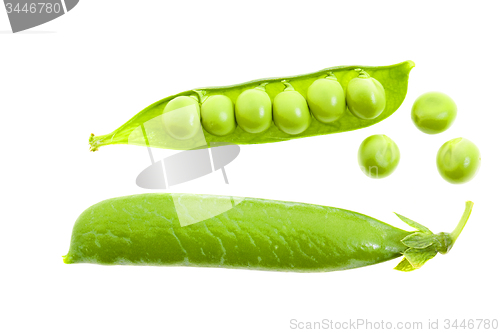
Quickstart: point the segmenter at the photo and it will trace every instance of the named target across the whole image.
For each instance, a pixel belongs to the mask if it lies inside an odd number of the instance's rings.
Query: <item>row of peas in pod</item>
[[[267,83],[262,83],[256,87],[245,90],[237,97],[235,103],[226,95],[220,94],[205,96],[204,91],[196,91],[199,95],[179,96],[169,101],[166,105],[163,112],[163,121],[165,129],[169,135],[179,140],[188,140],[195,136],[199,129],[200,123],[208,133],[217,136],[224,136],[232,133],[238,126],[247,133],[257,134],[265,132],[271,127],[273,122],[279,130],[289,135],[297,135],[303,133],[310,126],[312,117],[324,124],[332,125],[347,112],[360,119],[375,119],[383,112],[386,106],[386,97],[384,88],[380,82],[361,69],[356,69],[359,75],[349,81],[345,91],[333,73],[328,73],[327,77],[319,78],[308,87],[306,96],[295,90],[292,84],[286,80],[282,80],[283,90],[277,94],[272,101],[266,90]]]
[[[184,150],[202,146],[206,143],[213,144],[236,144],[240,145],[272,143],[308,137],[352,131],[368,127],[386,119],[398,110],[406,96],[410,71],[416,65],[411,61],[406,61],[386,66],[337,66],[306,74],[262,79],[231,85],[187,90],[164,98],[148,106],[110,133],[102,135],[91,134],[89,141],[91,152],[107,145],[127,144],[167,149]]]

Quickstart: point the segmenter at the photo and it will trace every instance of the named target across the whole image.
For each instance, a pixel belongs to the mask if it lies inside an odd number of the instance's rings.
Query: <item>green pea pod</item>
[[[409,73],[414,66],[413,61],[407,61],[395,65],[374,67],[354,66],[344,66],[328,68],[314,73],[289,77],[262,79],[236,85],[220,87],[206,88],[186,91],[163,99],[147,107],[116,130],[106,135],[98,136],[91,135],[89,141],[92,151],[96,151],[100,147],[113,144],[129,144],[171,149],[189,149],[220,142],[238,144],[254,144],[276,142],[299,138],[350,131],[367,127],[379,122],[393,114],[403,102],[407,92]],[[380,115],[373,119],[360,119],[348,111],[344,112],[340,118],[322,122],[313,117],[306,130],[302,132],[288,134],[279,129],[274,123],[266,125],[266,119],[254,119],[263,123],[256,123],[251,126],[237,126],[234,130],[230,127],[219,132],[229,134],[217,136],[213,130],[209,132],[200,125],[198,136],[190,133],[185,136],[187,140],[178,140],[168,135],[170,125],[166,125],[160,121],[169,101],[181,96],[196,98],[201,104],[209,97],[219,95],[229,97],[234,105],[241,93],[256,88],[268,94],[271,101],[284,90],[285,86],[281,81],[285,80],[306,99],[308,93],[308,89],[316,80],[327,77],[335,77],[345,92],[348,83],[352,79],[358,77],[360,69],[382,84],[386,93],[386,107]],[[245,116],[253,114],[258,115],[270,114],[270,106],[260,105],[261,110],[253,109],[245,110]],[[169,115],[168,121],[187,118],[180,115]],[[188,123],[188,129],[194,132],[197,128],[193,123]],[[185,111],[179,108],[179,112],[195,112],[185,107]],[[224,121],[227,122],[227,110],[224,110]]]
[[[395,268],[402,271],[410,271],[420,267],[439,252],[445,254],[450,250],[469,218],[473,203],[469,202],[458,226],[451,234],[443,233],[433,234],[430,230],[407,218],[397,215],[405,222],[417,230],[411,232],[399,229],[367,216],[347,210],[309,204],[258,199],[207,195],[152,193],[109,199],[92,206],[81,214],[74,226],[69,252],[64,258],[64,263],[82,263],[140,265],[216,267],[301,272],[314,272],[344,270],[371,265],[404,256],[403,261]]]

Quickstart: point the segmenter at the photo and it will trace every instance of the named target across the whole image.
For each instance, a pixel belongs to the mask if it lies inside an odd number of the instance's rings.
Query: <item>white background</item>
[[[498,272],[499,198],[499,93],[498,2],[304,1],[82,1],[65,16],[23,33],[12,35],[5,10],[0,10],[0,102],[2,132],[0,250],[2,261],[0,273],[0,332],[289,332],[291,319],[305,321],[366,319],[381,322],[423,321],[425,329],[429,319],[482,319],[500,319]],[[404,103],[394,115],[375,126],[351,132],[262,145],[243,146],[239,157],[226,168],[230,185],[225,185],[220,172],[171,188],[172,192],[223,194],[313,203],[355,210],[402,228],[408,228],[391,212],[398,212],[428,226],[432,231],[451,231],[460,218],[466,199],[476,202],[469,223],[450,254],[438,256],[416,272],[402,273],[392,270],[399,260],[349,271],[311,274],[265,272],[221,269],[79,265],[64,265],[61,258],[68,250],[73,223],[85,208],[106,198],[146,192],[135,185],[135,177],[150,163],[146,148],[124,145],[106,146],[90,154],[87,142],[90,132],[101,135],[112,131],[145,107],[161,98],[193,88],[233,84],[260,78],[302,74],[337,65],[388,65],[411,59],[417,64],[410,74],[409,91]],[[440,177],[435,166],[435,153],[444,142],[462,135],[477,144],[482,154],[482,166],[475,180],[463,185],[450,185]],[[410,120],[410,107],[417,96],[431,90],[446,92],[458,103],[457,122],[446,132],[432,136],[419,132]],[[387,134],[401,149],[401,162],[395,173],[384,180],[370,180],[358,168],[356,156],[360,142],[371,134]],[[153,150],[157,160],[177,152]]]

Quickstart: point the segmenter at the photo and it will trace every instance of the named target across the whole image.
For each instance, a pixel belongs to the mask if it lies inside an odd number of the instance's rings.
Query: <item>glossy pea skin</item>
[[[362,70],[360,76],[349,81],[346,91],[346,99],[347,105],[351,113],[355,116],[362,119],[375,119],[383,112],[386,106],[386,102],[385,89],[379,81],[371,77]]]
[[[70,249],[64,259],[64,263],[81,263],[133,265],[214,267],[299,272],[317,272],[343,270],[370,265],[399,257],[408,248],[400,241],[412,233],[391,226],[373,218],[347,210],[309,204],[249,198],[241,198],[207,195],[156,193],[149,193],[105,200],[85,210],[76,221],[72,233]],[[175,206],[181,204],[184,210],[190,208],[205,207],[209,211],[228,204],[228,210],[213,217],[182,227]],[[184,204],[189,201],[193,203],[190,207]],[[239,202],[232,206],[231,201]]]
[[[210,96],[202,103],[201,112],[202,123],[205,130],[211,134],[218,136],[224,136],[233,132],[236,127],[235,116],[233,103],[229,97],[222,95],[213,95],[215,96]]]
[[[307,103],[304,97],[300,93],[296,91],[288,83],[288,87],[274,98],[273,113],[273,118],[276,126],[285,133],[291,135],[296,135],[305,131],[309,126],[311,122],[311,118]]]
[[[315,81],[309,86],[307,93],[307,103],[312,113],[317,120],[325,124],[332,124],[342,116],[346,109],[345,93],[340,83],[332,76],[327,76],[326,78],[322,78]]]
[[[480,151],[474,143],[464,138],[455,138],[442,145],[437,154],[436,161],[437,167],[440,174],[445,180],[453,184],[463,184],[473,179],[479,169],[481,161]]]
[[[419,130],[427,134],[435,134],[443,132],[449,128],[455,120],[457,113],[457,107],[454,101],[446,94],[439,92],[428,92],[418,97],[414,103],[411,112],[412,121]]]
[[[193,138],[198,133],[200,126],[200,109],[198,101],[191,97],[185,96],[180,96],[169,101],[165,107],[162,115],[162,119],[165,129],[169,135],[178,140],[187,140]]]
[[[265,88],[261,86],[256,88],[247,90],[240,94],[236,100],[235,107],[236,120],[239,126],[246,132],[254,134],[261,133],[269,129],[272,123],[272,104],[269,95],[265,92]]]
[[[372,135],[364,140],[361,144],[358,151],[358,162],[361,169],[368,177],[376,179],[384,178],[393,173],[399,163],[400,157],[400,152],[398,147],[394,141],[385,135]]]

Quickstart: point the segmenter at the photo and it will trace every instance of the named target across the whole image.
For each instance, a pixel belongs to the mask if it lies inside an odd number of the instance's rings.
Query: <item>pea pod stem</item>
[[[417,223],[402,216],[398,215],[402,220],[418,230],[415,232],[405,237],[401,242],[409,247],[403,252],[404,259],[395,267],[396,270],[405,271],[412,271],[419,268],[438,253],[445,254],[451,250],[458,237],[464,228],[470,216],[472,209],[473,203],[467,200],[465,210],[456,228],[450,233],[442,232],[434,235],[430,230],[422,226]]]
[[[206,94],[207,93],[203,90],[193,90],[198,96],[197,102],[198,100],[200,104],[204,103],[205,101],[208,97]]]
[[[370,78],[370,75],[364,70],[359,68],[354,70],[359,73],[358,77],[363,78]]]
[[[452,245],[454,244],[463,230],[471,214],[473,206],[473,202],[469,201],[467,201],[465,210],[458,224],[454,230],[450,234]]]
[[[333,80],[338,81],[338,80],[334,73],[332,72],[328,72],[326,77],[325,78]]]
[[[285,86],[284,92],[285,91],[293,91],[295,90],[291,84],[287,80],[283,80],[282,82]]]
[[[258,86],[254,88],[265,92],[266,90],[266,85],[268,85],[268,82],[264,82],[262,83]]]

